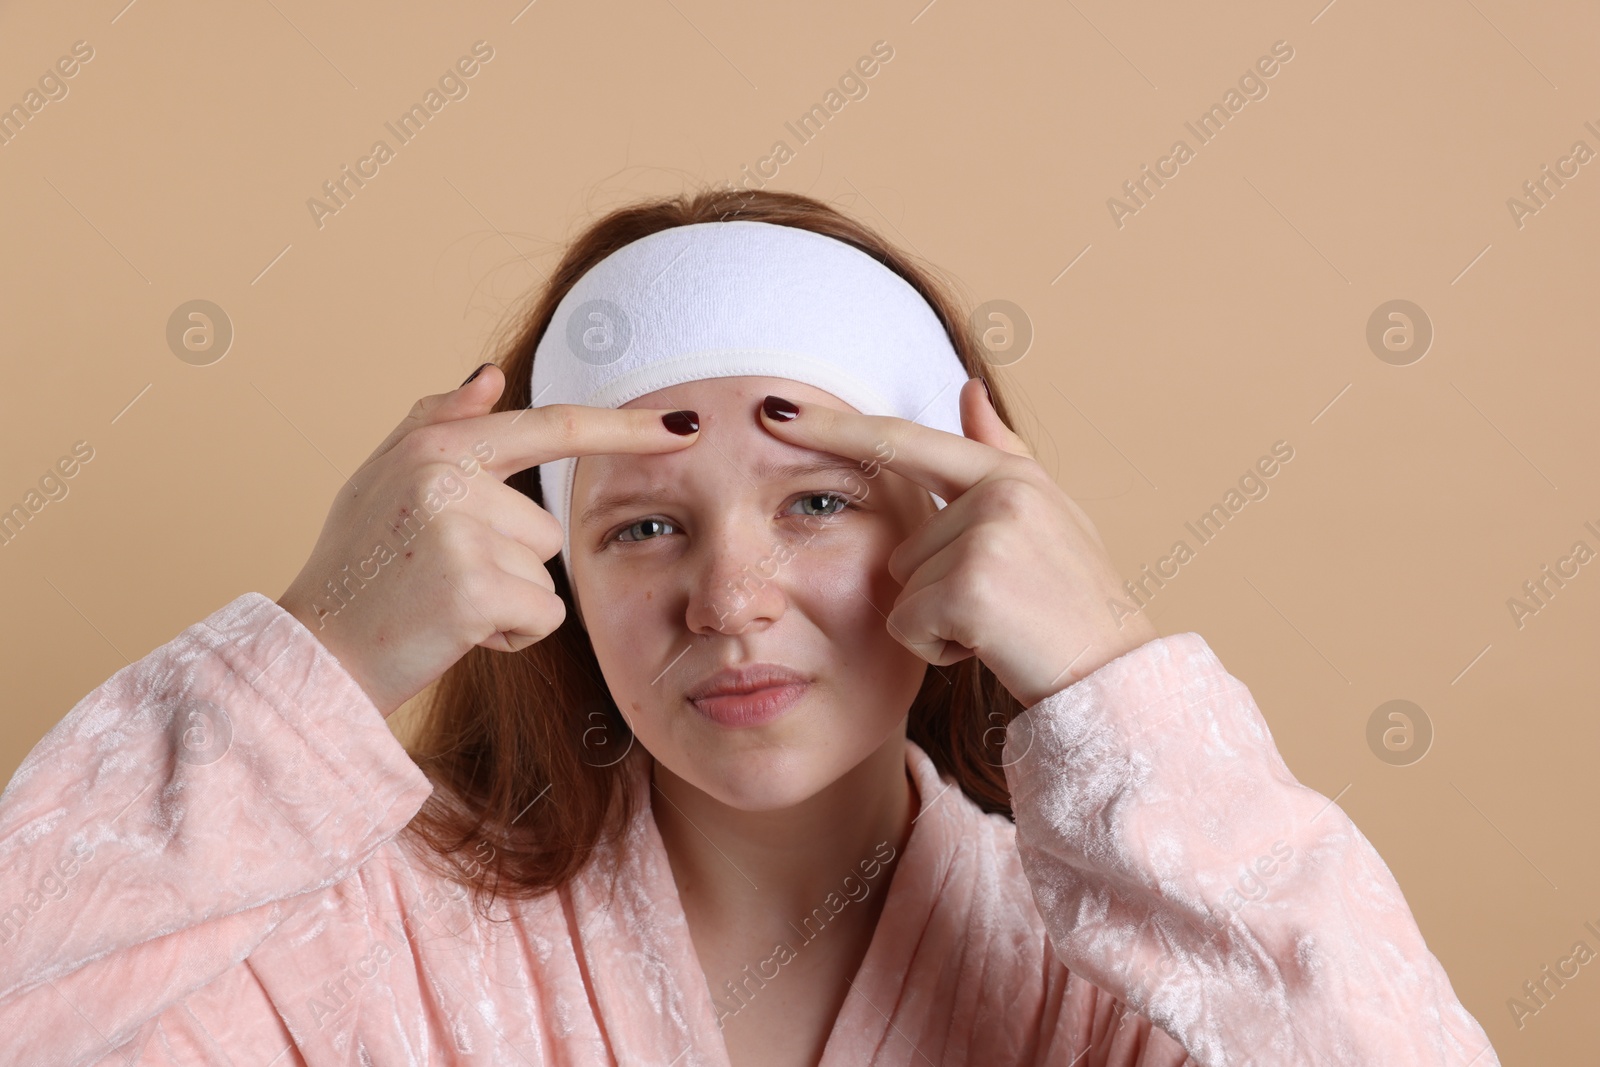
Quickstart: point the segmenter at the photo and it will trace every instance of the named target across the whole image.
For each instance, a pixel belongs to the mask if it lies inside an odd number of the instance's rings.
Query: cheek
[[[614,689],[636,690],[636,676],[643,675],[647,683],[667,661],[660,656],[661,647],[678,636],[665,614],[670,598],[653,582],[642,582],[631,576],[627,582],[586,582],[581,598],[588,636],[597,658]]]
[[[839,553],[818,561],[794,595],[804,598],[803,611],[826,643],[832,686],[838,703],[834,712],[835,739],[848,744],[878,742],[884,729],[907,712],[920,688],[928,665],[898,640],[891,631],[886,618],[901,588],[889,575],[882,562],[894,545],[872,555],[874,566],[868,568],[864,559]]]
[[[875,535],[846,545],[842,539],[820,551],[806,552],[792,564],[794,579],[785,586],[792,598],[834,648],[834,653],[843,662],[855,662],[860,654],[869,661],[878,661],[887,650],[904,648],[891,636],[885,619],[901,589],[887,571],[886,558],[898,542]]]

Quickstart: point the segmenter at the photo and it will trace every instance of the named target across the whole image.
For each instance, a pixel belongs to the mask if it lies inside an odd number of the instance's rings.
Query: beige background
[[[1005,298],[1025,310],[1036,339],[1002,374],[1047,467],[1092,515],[1126,577],[1157,559],[1279,439],[1295,457],[1150,603],[1161,632],[1198,631],[1253,692],[1293,773],[1346,809],[1392,867],[1432,948],[1507,1064],[1574,1063],[1598,1035],[1600,962],[1589,964],[1519,1029],[1506,1002],[1600,924],[1600,866],[1595,841],[1600,563],[1589,563],[1519,629],[1506,602],[1581,540],[1600,551],[1594,404],[1600,161],[1588,164],[1519,228],[1506,202],[1600,126],[1593,6],[1488,0],[1215,5],[812,3],[766,9],[712,0],[596,4],[326,5],[290,0],[234,5],[108,1],[0,9],[0,105],[15,103],[80,39],[95,55],[0,153],[1,508],[19,502],[78,440],[95,455],[0,554],[1,776],[105,677],[248,589],[278,597],[308,554],[336,488],[420,395],[451,389],[482,359],[517,298],[542,281],[563,241],[600,211],[643,195],[738,178],[784,139],[795,153],[771,183],[833,201],[959,279],[972,303]],[[358,157],[477,40],[495,49],[467,88],[319,230],[305,202]],[[218,303],[237,331],[227,356],[207,367],[180,362],[164,338],[169,315],[192,298]],[[1392,298],[1420,304],[1437,333],[1424,358],[1403,367],[1380,361],[1365,340],[1368,316]],[[1391,698],[1416,702],[1436,731],[1424,760],[1393,767],[1367,746],[1368,717]],[[1281,39],[1295,53],[1209,145],[1185,129]],[[895,54],[809,145],[786,129],[881,39]],[[1181,137],[1195,156],[1119,229],[1106,202]]]

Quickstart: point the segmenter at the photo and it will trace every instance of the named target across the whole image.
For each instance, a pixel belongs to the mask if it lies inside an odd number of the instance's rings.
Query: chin
[[[702,752],[689,759],[686,766],[676,758],[673,763],[658,759],[677,775],[719,802],[737,810],[752,812],[776,811],[792,807],[810,799],[837,778],[815,756],[778,749],[764,752],[731,751],[714,755]]]

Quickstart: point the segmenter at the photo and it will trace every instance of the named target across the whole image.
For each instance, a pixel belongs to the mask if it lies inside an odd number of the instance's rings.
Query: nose
[[[794,559],[794,550],[775,541],[764,527],[728,527],[701,536],[686,613],[686,624],[692,633],[736,635],[767,626],[781,618],[787,606],[782,567]]]

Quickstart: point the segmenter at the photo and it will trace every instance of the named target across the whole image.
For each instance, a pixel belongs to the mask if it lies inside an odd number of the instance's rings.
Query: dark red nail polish
[[[464,380],[458,388],[463,387],[473,381],[491,363],[487,362],[481,365]]]
[[[794,403],[777,396],[769,395],[764,398],[762,408],[766,416],[776,421],[792,421],[798,414],[798,408]]]
[[[662,416],[662,421],[665,427],[672,433],[685,436],[697,432],[699,428],[697,412],[690,410],[677,410]]]

